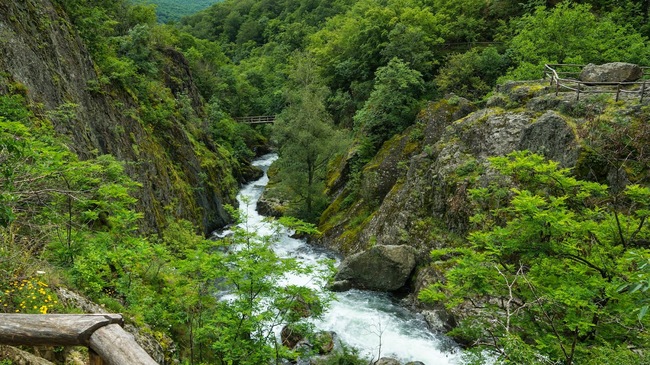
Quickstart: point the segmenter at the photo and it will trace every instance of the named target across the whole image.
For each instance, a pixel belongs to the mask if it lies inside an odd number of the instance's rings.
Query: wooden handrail
[[[122,365],[158,365],[138,344],[133,337],[122,328],[124,322],[122,316],[118,314],[85,314],[81,315],[59,314],[0,314],[0,344],[13,345],[85,346],[91,348],[91,362],[95,364]],[[93,359],[93,351],[98,354],[104,362]]]
[[[608,93],[616,95],[616,101],[618,101],[621,94],[632,94],[639,95],[641,103],[643,101],[647,79],[631,82],[584,82],[580,80],[572,78],[562,78],[557,74],[577,74],[577,72],[558,72],[555,68],[562,67],[583,67],[586,65],[572,64],[545,64],[545,69],[544,74],[551,79],[550,83],[551,87],[555,83],[556,87],[555,92],[556,96],[559,94],[560,88],[575,91],[578,101],[581,93]],[[650,67],[640,67],[643,71],[643,76],[650,76]],[[639,90],[627,90],[621,88],[624,86],[636,86],[640,86]],[[609,89],[594,89],[599,86],[610,86],[615,87],[615,90]],[[571,87],[572,83],[576,87]]]
[[[251,116],[241,117],[235,118],[237,121],[242,123],[249,124],[270,124],[275,122],[276,117],[273,115],[269,116]]]

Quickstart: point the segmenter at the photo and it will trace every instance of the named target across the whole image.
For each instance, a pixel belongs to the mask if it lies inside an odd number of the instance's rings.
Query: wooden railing
[[[545,76],[549,78],[551,86],[555,85],[555,94],[558,95],[561,90],[568,90],[576,92],[576,99],[579,100],[581,93],[590,94],[604,93],[615,94],[616,101],[619,101],[621,95],[627,94],[640,97],[640,103],[647,95],[649,90],[646,86],[650,86],[650,67],[640,67],[643,71],[643,76],[640,81],[630,82],[586,82],[579,80],[579,75],[582,69],[586,65],[572,64],[545,64]]]
[[[236,118],[237,121],[242,123],[249,124],[271,124],[275,122],[275,116],[248,116],[246,117],[240,117]]]
[[[158,365],[136,342],[134,338],[122,328],[124,323],[121,314],[89,314],[79,315],[57,314],[0,314],[0,344],[16,346],[20,345],[75,346],[85,346],[89,348],[91,365]]]

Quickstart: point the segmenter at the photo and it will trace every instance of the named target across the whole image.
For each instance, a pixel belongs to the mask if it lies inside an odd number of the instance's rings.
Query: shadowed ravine
[[[381,293],[353,290],[342,293],[336,293],[335,300],[329,309],[316,324],[319,329],[336,332],[342,341],[348,345],[358,348],[364,356],[377,358],[381,341],[381,357],[393,357],[403,362],[420,361],[428,365],[460,364],[458,350],[449,339],[429,331],[425,322],[420,316],[394,303],[389,295]],[[247,216],[248,228],[263,235],[272,233],[270,225],[263,221],[265,217],[256,212],[255,206],[268,181],[266,174],[260,179],[245,186],[238,196],[240,208]],[[284,257],[294,257],[307,264],[319,266],[319,260],[327,258],[335,258],[333,254],[325,251],[321,248],[312,247],[302,240],[292,238],[287,235],[282,235],[275,248],[277,254]],[[265,171],[277,157],[274,153],[256,160],[254,164]],[[311,277],[288,277],[285,282],[298,285],[310,285]]]

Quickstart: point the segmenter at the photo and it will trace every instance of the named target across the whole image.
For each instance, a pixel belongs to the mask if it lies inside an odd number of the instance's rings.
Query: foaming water
[[[360,350],[361,355],[377,359],[379,355],[398,359],[403,362],[420,361],[427,365],[461,364],[458,348],[448,338],[428,331],[426,323],[420,315],[407,310],[395,303],[389,295],[375,292],[353,290],[343,293],[335,293],[335,299],[321,319],[314,323],[319,330],[335,331],[344,343]],[[264,217],[257,213],[255,207],[268,181],[266,173],[269,166],[278,158],[274,153],[258,158],[253,164],[266,172],[262,178],[245,186],[238,195],[241,210],[246,216],[245,228],[261,235],[268,235],[277,233],[271,225],[264,221]],[[323,259],[334,259],[338,265],[338,258],[332,253],[319,248],[312,247],[302,240],[291,238],[289,232],[282,232],[274,248],[277,254],[282,257],[293,257],[305,264],[324,269]],[[315,287],[317,283],[312,277],[301,275],[286,276],[283,283]]]

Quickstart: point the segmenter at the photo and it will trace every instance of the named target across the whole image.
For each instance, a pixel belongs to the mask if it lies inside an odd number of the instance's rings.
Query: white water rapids
[[[335,299],[321,320],[315,323],[318,329],[326,331],[334,331],[345,344],[359,349],[362,356],[377,359],[381,341],[381,357],[393,357],[405,363],[411,361],[420,361],[427,365],[461,364],[459,351],[450,340],[441,335],[430,332],[424,320],[418,315],[394,303],[389,295],[375,292],[352,290],[347,292],[335,294]],[[266,173],[262,178],[245,186],[238,195],[240,208],[247,218],[247,228],[261,235],[269,235],[273,233],[272,228],[256,210],[256,204],[268,182]],[[336,256],[324,250],[309,245],[304,241],[283,234],[273,248],[280,257],[293,257],[306,264],[314,266],[322,265],[319,261],[326,258],[332,259]],[[261,168],[266,172],[271,163],[277,159],[277,155],[271,154],[256,160],[253,164]],[[285,278],[287,283],[310,286],[314,282],[308,277],[297,276]]]

